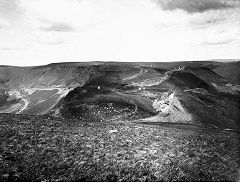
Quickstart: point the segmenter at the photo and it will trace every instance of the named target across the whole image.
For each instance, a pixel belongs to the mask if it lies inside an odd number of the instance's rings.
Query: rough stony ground
[[[235,133],[216,131],[211,130],[207,131],[190,128],[181,129],[172,127],[167,127],[156,125],[147,125],[127,122],[109,123],[84,123],[77,120],[63,120],[51,118],[44,116],[30,116],[22,115],[0,114],[0,181],[9,180],[70,181],[78,180],[93,181],[157,181],[192,180],[229,181],[235,181],[240,180],[240,161],[239,134]]]

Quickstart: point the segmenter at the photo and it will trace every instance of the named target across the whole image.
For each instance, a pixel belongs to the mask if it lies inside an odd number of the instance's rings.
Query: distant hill
[[[167,122],[197,124],[205,127],[235,130],[239,130],[240,106],[239,108],[240,98],[240,62],[230,62],[198,61],[196,62],[144,63],[123,63],[107,62],[71,63],[55,63],[43,66],[25,67],[0,66],[0,113],[8,113],[38,115],[42,115],[49,114],[58,117],[69,118],[73,118],[85,121],[112,121],[123,120],[130,121]]]

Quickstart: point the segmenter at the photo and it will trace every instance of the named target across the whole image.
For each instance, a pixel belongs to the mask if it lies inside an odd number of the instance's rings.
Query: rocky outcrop
[[[172,93],[168,95],[168,93],[163,93],[161,97],[159,99],[155,99],[153,103],[153,108],[160,113],[157,115],[150,118],[145,119],[145,120],[153,122],[179,122],[177,123],[184,122],[190,122],[192,121],[192,117],[190,113],[185,109],[184,108],[177,97],[175,92]]]

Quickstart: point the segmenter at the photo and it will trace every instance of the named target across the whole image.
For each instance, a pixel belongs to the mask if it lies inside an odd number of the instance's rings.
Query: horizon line
[[[168,64],[180,62],[218,62],[223,63],[238,62],[240,61],[240,57],[239,59],[216,59],[198,60],[191,60],[183,61],[185,60],[165,61],[78,61],[60,62],[52,62],[47,64],[33,65],[22,66],[14,65],[0,65],[0,67],[20,67],[24,68],[31,67],[38,67],[51,65],[56,64],[73,64],[80,63],[84,64],[88,63],[93,65],[96,64],[114,63],[128,64],[129,63],[163,63]]]

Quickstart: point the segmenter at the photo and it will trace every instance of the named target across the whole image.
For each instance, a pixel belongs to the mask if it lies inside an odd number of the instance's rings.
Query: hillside
[[[8,114],[0,114],[0,180],[17,181],[117,181],[223,181],[238,181],[240,178],[239,133],[227,132],[205,129],[200,129],[195,126],[180,126],[178,127],[153,124],[146,124],[123,122],[114,122],[109,123],[103,122],[83,122],[80,120],[64,120],[41,116],[18,115]]]
[[[240,107],[239,109],[240,97],[239,93],[240,89],[238,85],[229,83],[229,81],[206,67],[200,66],[188,66],[178,69],[173,69],[169,70],[157,68],[142,67],[110,66],[102,66],[97,69],[94,77],[90,78],[83,86],[76,88],[60,101],[53,111],[54,115],[69,118],[75,118],[88,121],[99,121],[125,119],[126,120],[145,120],[153,122],[163,122],[186,123],[197,124],[211,128],[218,128],[239,131],[239,127]],[[129,75],[132,72],[132,76]]]
[[[239,136],[240,132],[240,86],[237,78],[239,74],[236,68],[240,62],[229,62],[225,63],[209,61],[207,62],[136,63],[93,62],[89,63],[57,63],[35,67],[22,67],[0,66],[0,181],[24,180],[35,181],[74,181],[78,180],[93,181],[159,181],[186,180],[235,181],[240,180]]]
[[[63,97],[67,95],[70,90],[85,83],[89,76],[92,72],[93,67],[85,66],[80,67],[76,64],[49,64],[51,65],[36,67],[28,67],[24,68],[16,67],[0,67],[0,74],[1,94],[0,96],[2,101],[0,105],[0,111],[3,113],[22,113],[40,115],[48,113],[59,101]]]
[[[75,118],[92,121],[119,120],[117,119],[134,120],[147,120],[153,122],[163,122],[192,123],[210,127],[225,129],[238,130],[240,113],[239,103],[240,99],[240,86],[226,78],[213,71],[220,71],[224,66],[228,71],[224,72],[226,76],[239,62],[228,63],[212,62],[190,62],[143,64],[144,63],[126,63],[122,64],[93,62],[94,63],[57,63],[44,66],[34,67],[14,67],[4,66],[0,67],[1,82],[0,97],[0,113],[9,113],[38,115],[51,114],[58,117]]]

